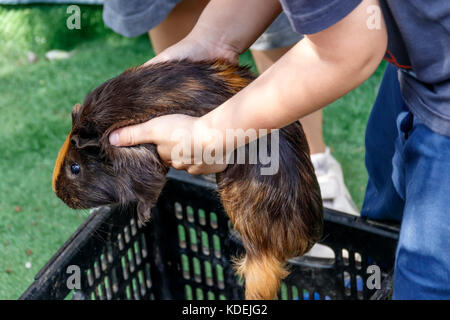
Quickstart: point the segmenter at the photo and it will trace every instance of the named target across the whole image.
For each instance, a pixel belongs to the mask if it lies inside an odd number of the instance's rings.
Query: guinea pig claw
[[[150,220],[151,214],[151,206],[150,206],[144,202],[140,201],[137,206],[137,212],[139,220],[142,224],[144,224]]]

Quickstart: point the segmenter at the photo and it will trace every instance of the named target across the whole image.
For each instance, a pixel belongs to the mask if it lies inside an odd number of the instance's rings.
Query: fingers
[[[149,60],[145,63],[144,62],[144,66],[148,66],[149,65],[158,63],[167,61],[169,59],[162,53]]]
[[[199,122],[195,122],[197,118],[185,115],[177,114],[173,114],[154,118],[144,123],[121,128],[114,131],[109,135],[109,141],[112,146],[131,146],[146,143],[151,143],[157,145],[157,151],[162,161],[175,168],[181,170],[185,170],[192,174],[205,174],[214,173],[222,171],[226,168],[226,164],[212,163],[206,163],[200,159],[195,158],[196,152],[192,147],[195,146],[190,139],[186,139],[186,137],[205,135],[206,130],[199,130]],[[180,131],[175,131],[175,129],[181,129],[184,134],[180,135]],[[185,150],[191,151],[184,156]]]
[[[148,143],[160,144],[161,140],[165,140],[167,134],[167,130],[163,130],[166,128],[171,128],[171,118],[177,115],[167,115],[165,116],[157,117],[140,124],[130,126],[118,129],[112,132],[109,137],[109,141],[111,145],[118,146],[130,146],[139,144]]]
[[[150,133],[150,127],[148,123],[143,123],[141,124],[135,125],[119,129],[112,132],[109,137],[109,141],[111,145],[118,146],[129,146],[146,143],[154,143],[152,136]]]
[[[144,66],[148,66],[148,65],[160,63],[165,62],[171,60],[181,60],[185,55],[185,53],[181,50],[177,50],[178,45],[177,44],[173,46],[168,48],[149,60],[144,64]]]

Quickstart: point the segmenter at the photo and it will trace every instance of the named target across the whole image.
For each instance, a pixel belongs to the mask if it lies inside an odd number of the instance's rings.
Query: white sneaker
[[[311,155],[311,159],[319,184],[324,207],[330,208],[336,210],[351,214],[357,216],[361,216],[349,193],[345,185],[341,166],[331,154],[329,148],[327,147],[324,153],[316,154]],[[334,259],[335,255],[332,249],[326,246],[317,243],[304,256],[309,257],[327,259]]]
[[[360,216],[360,212],[354,203],[346,186],[345,186],[342,169],[338,162],[330,153],[330,149],[327,147],[324,153],[314,154],[311,155],[311,159],[319,184],[324,207],[348,213],[356,216]]]

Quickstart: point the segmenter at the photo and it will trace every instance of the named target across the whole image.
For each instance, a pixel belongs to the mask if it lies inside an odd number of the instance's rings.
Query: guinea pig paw
[[[148,203],[141,201],[139,201],[137,207],[137,212],[139,221],[143,224],[144,224],[150,220],[151,216],[151,210],[152,206]]]

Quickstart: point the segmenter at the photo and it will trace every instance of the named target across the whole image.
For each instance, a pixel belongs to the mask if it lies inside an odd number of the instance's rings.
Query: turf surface
[[[17,299],[32,281],[33,277],[52,255],[84,220],[89,212],[71,210],[55,197],[51,189],[51,175],[56,155],[70,128],[71,123],[70,112],[73,105],[82,101],[88,91],[127,68],[144,62],[153,55],[148,39],[144,36],[132,39],[127,39],[114,34],[103,26],[100,7],[82,7],[82,30],[68,30],[65,26],[66,6],[42,6],[0,6],[0,217],[0,299]],[[331,147],[336,158],[341,162],[349,189],[357,205],[361,205],[367,177],[364,167],[364,131],[370,108],[374,100],[384,65],[382,65],[373,77],[353,92],[325,109],[324,131],[327,144]],[[76,50],[69,60],[50,62],[44,59],[44,53],[51,49]],[[27,62],[27,50],[37,53],[39,60],[32,64]],[[241,63],[254,65],[248,52],[241,57]]]

